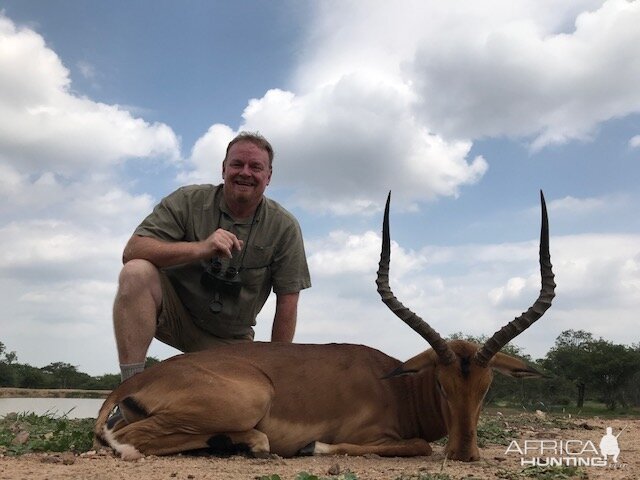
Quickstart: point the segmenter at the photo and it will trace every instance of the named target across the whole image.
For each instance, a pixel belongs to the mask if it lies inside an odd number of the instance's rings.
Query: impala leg
[[[163,428],[157,417],[150,417],[122,427],[116,431],[105,429],[104,435],[108,440],[110,445],[126,460],[135,460],[145,455],[164,455],[200,449],[206,449],[219,454],[249,453],[255,456],[261,457],[269,455],[269,443],[268,438],[264,433],[254,429],[243,432],[197,433],[170,432],[162,435]]]
[[[344,443],[334,444],[330,444],[319,442],[314,442],[303,449],[300,453],[310,455],[348,455],[359,456],[369,454],[374,454],[382,456],[426,456],[431,455],[432,449],[427,441],[417,438],[405,440],[390,440],[374,445],[359,445]]]
[[[244,453],[259,457],[265,457],[269,455],[269,442],[267,437],[263,432],[254,429],[244,432],[230,432],[210,434],[198,434],[176,433],[160,436],[152,439],[140,447],[145,454],[156,455],[164,455],[193,450],[206,449],[210,454],[229,455]]]
[[[270,452],[270,447],[267,435],[256,429],[243,432],[230,432],[217,434],[210,437],[207,442],[210,449],[215,453],[232,453],[244,452],[249,453],[254,456],[263,458],[269,456]]]

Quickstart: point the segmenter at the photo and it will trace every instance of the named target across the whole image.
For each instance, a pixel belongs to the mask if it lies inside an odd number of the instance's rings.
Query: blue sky
[[[0,340],[24,362],[39,366],[62,360],[92,374],[118,371],[110,315],[124,242],[160,198],[185,183],[218,183],[225,144],[241,129],[259,130],[273,142],[276,152],[273,181],[267,193],[297,215],[303,229],[314,287],[301,295],[297,342],[363,342],[404,360],[424,348],[424,343],[378,301],[374,283],[380,240],[381,207],[388,190],[392,189],[392,287],[401,300],[442,333],[490,334],[529,306],[537,296],[539,283],[536,253],[539,224],[538,189],[544,189],[549,207],[552,257],[558,282],[557,299],[547,315],[514,342],[535,357],[543,356],[563,329],[584,329],[620,344],[640,341],[635,311],[640,307],[640,219],[638,213],[640,171],[640,4],[623,0],[598,1],[362,2],[87,2],[0,1],[0,306]],[[267,340],[273,311],[272,298],[258,318],[258,339]],[[176,352],[155,342],[150,353],[163,358]]]

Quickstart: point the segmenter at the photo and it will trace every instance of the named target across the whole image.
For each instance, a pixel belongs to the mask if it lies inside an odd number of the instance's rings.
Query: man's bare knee
[[[120,273],[119,280],[118,297],[122,300],[131,300],[142,295],[150,294],[158,307],[162,299],[162,291],[159,271],[156,266],[147,260],[139,259],[135,259],[126,263],[123,267]]]

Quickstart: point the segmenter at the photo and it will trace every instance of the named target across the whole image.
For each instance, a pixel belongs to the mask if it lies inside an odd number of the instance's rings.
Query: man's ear
[[[516,378],[542,378],[546,376],[531,367],[521,360],[503,353],[498,352],[491,360],[488,366],[505,375]]]
[[[224,159],[222,165],[222,176],[223,180],[225,178],[226,166],[226,159]]]

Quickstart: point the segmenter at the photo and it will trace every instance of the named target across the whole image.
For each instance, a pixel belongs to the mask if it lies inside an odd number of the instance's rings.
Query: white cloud
[[[636,87],[640,80],[639,44],[640,3],[621,0],[609,0],[597,8],[587,6],[573,21],[576,12],[562,10],[561,2],[519,2],[527,8],[504,8],[497,24],[487,18],[490,14],[466,9],[445,15],[446,21],[460,20],[460,28],[449,33],[447,41],[422,42],[409,68],[409,75],[416,80],[422,103],[421,114],[428,123],[441,126],[440,133],[467,138],[507,135],[535,137],[532,147],[539,148],[549,144],[588,138],[599,123],[615,117],[621,117],[640,110],[640,93]],[[539,10],[533,3],[544,4],[555,12],[553,20]],[[431,41],[446,33],[437,28],[429,29]],[[557,20],[574,23],[571,29],[558,29]]]
[[[539,295],[540,281],[536,239],[527,242],[449,247],[426,245],[417,254],[394,244],[391,263],[391,286],[398,299],[444,335],[460,331],[474,335],[490,335],[529,307]],[[543,356],[563,329],[584,329],[619,343],[630,343],[628,332],[635,328],[635,314],[640,306],[640,235],[586,235],[557,236],[552,239],[551,254],[557,286],[554,305],[537,324],[517,338],[516,343],[535,357]],[[357,234],[341,231],[308,244],[314,287],[302,293],[297,341],[328,342],[343,341],[368,344],[404,360],[424,348],[424,341],[403,324],[381,303],[374,283],[380,244],[379,236],[371,232]],[[260,318],[261,327],[269,325],[273,313],[264,311]],[[266,329],[262,338],[269,339]]]
[[[531,0],[516,3],[500,1],[462,3],[454,9],[449,2],[407,1],[398,6],[383,2],[327,2],[319,4],[289,90],[270,89],[262,98],[252,99],[245,108],[241,129],[260,130],[276,147],[273,184],[292,193],[289,202],[311,210],[346,215],[377,212],[380,208],[379,192],[391,189],[399,193],[396,204],[405,208],[438,196],[456,196],[462,187],[477,182],[487,170],[486,159],[469,157],[473,141],[485,137],[515,136],[529,138],[534,149],[575,139],[587,139],[603,121],[640,111],[640,28],[640,3],[622,0],[565,2]],[[190,172],[180,178],[210,178],[210,158],[217,158],[232,129],[217,124],[199,141],[190,161]]]
[[[0,228],[0,276],[39,283],[44,279],[51,282],[75,280],[80,284],[87,279],[101,280],[106,277],[115,282],[121,251],[127,238],[125,235],[115,236],[113,231],[106,236],[103,231],[92,228],[83,227],[70,220],[29,220],[11,223]]]
[[[518,298],[526,285],[526,279],[519,277],[513,277],[508,280],[505,286],[493,289],[489,293],[489,297],[494,305],[498,305],[506,299]]]
[[[487,163],[479,156],[468,163],[467,156],[472,145],[468,142],[446,142],[417,123],[407,108],[407,97],[392,85],[385,85],[357,74],[304,96],[273,89],[261,99],[251,101],[243,114],[244,123],[240,129],[261,131],[276,147],[273,186],[294,191],[293,203],[315,211],[330,211],[336,214],[369,213],[379,210],[380,200],[378,192],[393,189],[396,193],[397,204],[408,206],[415,201],[442,195],[457,195],[460,186],[475,183],[486,171]],[[180,178],[211,179],[211,159],[219,157],[230,136],[228,127],[214,126],[196,145],[190,162],[195,170]]]
[[[213,124],[203,136],[199,138],[192,149],[189,161],[194,168],[191,171],[179,173],[178,178],[179,182],[184,183],[216,183],[217,180],[221,180],[222,165],[225,155],[227,146],[236,134],[230,127],[220,124]]]
[[[598,214],[609,214],[619,209],[627,209],[633,206],[634,200],[627,195],[614,194],[595,197],[583,198],[578,198],[570,196],[551,201],[548,205],[548,209],[554,216],[558,215],[560,218],[580,216],[585,217],[592,216]]]
[[[640,147],[640,135],[636,135],[629,140],[629,146],[632,148],[636,148]]]
[[[84,61],[77,62],[77,67],[83,77],[88,80],[93,80],[96,76],[96,72],[95,67],[88,62]]]
[[[361,235],[350,234],[344,231],[333,231],[324,239],[308,242],[306,248],[309,252],[309,265],[315,276],[329,277],[356,274],[370,274],[376,271],[381,245],[381,237],[376,233],[369,231]],[[425,262],[425,258],[414,252],[407,252],[400,248],[397,243],[392,241],[391,253],[394,263],[393,276],[401,276],[410,271],[421,267]]]
[[[0,12],[0,169],[0,303],[3,307],[1,332],[8,347],[18,352],[21,361],[41,366],[58,359],[77,366],[83,358],[81,368],[93,374],[117,371],[110,314],[123,247],[136,224],[150,211],[154,201],[149,194],[131,194],[129,182],[122,178],[119,166],[130,159],[151,157],[164,162],[179,159],[179,141],[169,126],[160,123],[150,124],[119,105],[107,105],[73,94],[68,70],[39,34],[29,28],[18,27]],[[92,67],[87,64],[79,66],[87,79],[92,77]]]
[[[150,124],[116,105],[104,104],[71,94],[69,72],[53,50],[48,48],[40,35],[30,29],[17,27],[11,20],[0,14],[0,118],[12,120],[0,122],[0,149],[3,163],[8,163],[17,171],[24,173],[47,171],[68,175],[80,170],[96,170],[132,158],[154,156],[179,159],[179,141],[169,126],[159,123]]]

